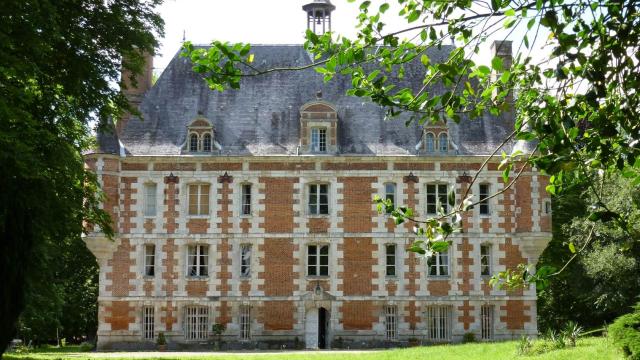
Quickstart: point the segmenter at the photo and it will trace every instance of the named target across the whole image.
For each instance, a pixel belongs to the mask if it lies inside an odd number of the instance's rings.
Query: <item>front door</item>
[[[318,309],[318,348],[323,349],[327,349],[327,331],[328,317],[328,313],[326,309],[322,307]]]

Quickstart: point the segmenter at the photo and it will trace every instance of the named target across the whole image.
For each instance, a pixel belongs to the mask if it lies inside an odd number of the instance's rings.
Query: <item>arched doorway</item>
[[[323,307],[318,309],[318,349],[326,349],[328,344],[327,333],[329,314],[327,310]]]

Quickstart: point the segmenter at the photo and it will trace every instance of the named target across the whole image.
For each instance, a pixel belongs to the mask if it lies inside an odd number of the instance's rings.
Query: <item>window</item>
[[[309,187],[309,213],[313,215],[325,215],[329,213],[328,200],[328,184],[311,184]]]
[[[552,204],[551,200],[545,200],[544,205],[544,210],[546,215],[548,215],[552,213]]]
[[[144,247],[144,275],[150,277],[155,276],[155,245],[151,244],[146,244]]]
[[[251,184],[243,184],[241,190],[241,214],[244,215],[251,215]]]
[[[208,318],[209,312],[207,307],[195,306],[186,307],[185,318],[185,336],[186,340],[206,340],[208,335]]]
[[[493,339],[494,315],[494,306],[490,305],[483,305],[481,308],[481,338],[484,340],[489,340]]]
[[[450,340],[451,334],[451,306],[429,306],[426,311],[427,327],[427,335],[429,340],[434,341],[446,341]]]
[[[204,277],[208,276],[208,245],[191,245],[188,247],[187,266],[187,273],[189,277]]]
[[[391,340],[395,340],[397,337],[397,306],[386,306],[385,311],[386,339]]]
[[[489,201],[488,197],[489,197],[490,188],[489,184],[479,184],[479,202],[480,200],[479,209],[481,215],[489,215],[490,213]]]
[[[209,212],[209,194],[210,184],[194,184],[189,186],[189,215],[207,215]]]
[[[156,209],[157,189],[157,185],[154,183],[145,183],[144,186],[144,216],[156,216]]]
[[[481,275],[484,276],[490,276],[492,272],[491,269],[491,245],[489,244],[481,244],[480,247],[481,259],[480,257],[481,271]]]
[[[386,183],[385,186],[385,200],[390,200],[395,209],[396,204],[395,201],[396,188],[396,184],[394,183]]]
[[[308,276],[328,276],[329,245],[308,245]]]
[[[148,340],[154,340],[154,307],[143,307],[142,314],[142,325],[143,339]]]
[[[449,276],[449,255],[448,251],[446,252],[436,253],[431,256],[428,260],[428,267],[430,276]]]
[[[250,322],[251,324],[250,315],[250,306],[246,305],[242,305],[240,308],[240,336],[242,340],[246,340],[250,339]]]
[[[441,133],[439,136],[439,151],[442,153],[447,153],[448,151],[448,135],[445,133]]]
[[[326,152],[326,128],[311,128],[311,152]]]
[[[432,153],[435,152],[435,138],[434,134],[431,133],[427,133],[426,136],[426,150],[428,153]]]
[[[448,210],[447,197],[448,188],[447,184],[427,184],[427,214],[436,214],[439,207],[441,206],[446,214]]]
[[[397,248],[395,244],[387,244],[385,254],[386,252],[386,276],[391,277],[395,277],[396,275],[396,248]]]
[[[196,134],[191,134],[190,137],[190,141],[189,150],[192,152],[197,152],[198,150],[198,135]]]
[[[241,263],[240,276],[243,277],[250,277],[251,275],[251,245],[249,244],[242,244],[241,247]]]
[[[203,135],[203,151],[206,152],[211,152],[212,146],[212,139],[211,134],[207,134],[209,133]]]

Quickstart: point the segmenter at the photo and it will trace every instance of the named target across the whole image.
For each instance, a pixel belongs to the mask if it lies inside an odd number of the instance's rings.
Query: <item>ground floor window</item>
[[[143,338],[147,340],[154,340],[154,307],[143,307],[142,316],[142,322]]]
[[[397,306],[386,306],[385,312],[386,314],[385,318],[386,328],[386,339],[391,340],[395,340],[397,337]]]
[[[428,306],[426,312],[427,330],[428,339],[432,341],[449,341],[451,337],[451,324],[452,314],[451,306]]]
[[[481,308],[481,338],[484,340],[489,340],[493,339],[494,312],[494,305],[483,305]]]
[[[250,314],[250,306],[245,305],[240,307],[240,336],[242,340],[246,340],[250,339],[250,325],[251,321]]]
[[[185,322],[185,336],[186,340],[206,340],[208,335],[209,311],[208,307],[195,306],[186,307]]]

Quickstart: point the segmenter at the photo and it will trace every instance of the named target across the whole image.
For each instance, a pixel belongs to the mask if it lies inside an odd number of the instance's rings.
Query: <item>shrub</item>
[[[577,338],[583,334],[584,329],[575,322],[569,321],[566,325],[561,334],[564,339],[568,342],[570,346],[575,347],[576,345]]]
[[[533,343],[531,339],[527,336],[523,335],[520,339],[517,345],[517,354],[520,355],[526,355],[530,354]]]
[[[545,340],[552,344],[553,348],[557,349],[561,349],[565,347],[566,345],[565,341],[565,337],[560,333],[552,329],[550,329],[545,333],[544,338]]]
[[[476,342],[476,338],[474,333],[472,332],[468,332],[463,335],[462,343],[472,343]]]
[[[165,332],[159,332],[156,341],[157,345],[162,346],[167,344],[166,339],[164,333]]]
[[[79,348],[81,352],[88,352],[93,350],[94,348],[94,344],[90,342],[85,341],[80,344]]]
[[[616,319],[608,328],[608,332],[615,345],[622,349],[626,357],[630,359],[640,359],[640,302],[634,306],[634,312],[622,316]]]

